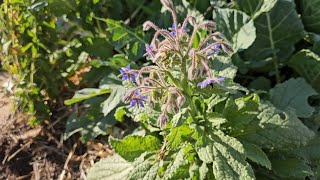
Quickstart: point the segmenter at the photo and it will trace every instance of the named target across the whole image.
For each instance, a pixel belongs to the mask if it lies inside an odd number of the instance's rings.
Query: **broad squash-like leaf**
[[[306,30],[320,34],[320,23],[319,19],[320,11],[320,0],[301,0],[297,2],[300,4],[301,17],[303,22],[306,29]]]
[[[303,38],[303,25],[295,9],[295,5],[294,1],[290,0],[278,0],[274,7],[269,11],[260,15],[259,17],[254,20],[254,24],[256,28],[256,39],[252,46],[244,52],[244,59],[250,61],[262,61],[272,57],[277,59],[284,60],[289,57],[294,50],[294,44],[298,41]]]
[[[253,22],[248,15],[240,11],[232,9],[228,9],[216,8],[213,12],[213,14],[215,21],[217,25],[217,30],[223,34],[230,42],[232,45],[234,53],[240,50],[246,49],[251,46],[251,45],[254,41],[256,37],[256,29]]]
[[[259,107],[259,113],[256,120],[251,122],[251,124],[247,126],[247,130],[244,130],[243,134],[239,134],[239,137],[260,147],[265,148],[286,149],[290,147],[294,147],[306,145],[314,136],[313,131],[309,130],[298,118],[295,113],[291,111],[285,112],[281,111],[274,107],[271,103],[267,102],[262,102]]]
[[[102,89],[90,88],[86,88],[78,91],[76,91],[75,95],[70,99],[64,101],[65,106],[66,105],[70,105],[84,100],[89,99],[93,97],[108,93],[110,93],[112,90],[110,88]]]
[[[315,110],[315,108],[311,107],[308,102],[308,97],[312,96],[313,95],[317,95],[317,92],[302,78],[299,78],[295,79],[290,79],[287,81],[277,85],[274,88],[270,90],[270,101],[279,109],[285,111],[288,109],[293,109],[295,110],[298,117],[300,117],[307,118],[311,116]]]
[[[303,179],[307,176],[313,175],[313,172],[310,166],[308,166],[304,160],[296,159],[291,159],[273,159],[271,160],[272,164],[272,168],[274,172],[278,175],[283,178],[295,177],[296,178],[303,178]]]
[[[159,150],[161,146],[161,141],[157,137],[149,135],[145,136],[145,137],[133,135],[130,135],[121,140],[111,137],[110,136],[109,141],[114,150],[120,155],[127,160],[131,162],[145,152]]]
[[[105,116],[109,114],[112,110],[118,106],[121,101],[122,103],[122,97],[125,95],[126,91],[125,87],[123,86],[114,86],[112,90],[112,91],[109,96],[102,104],[102,111]]]
[[[289,62],[289,66],[293,68],[296,71],[310,83],[312,87],[318,91],[320,93],[320,56],[307,49],[304,49],[294,55]]]
[[[105,179],[112,180],[126,179],[127,178],[129,173],[133,168],[132,164],[123,159],[122,157],[117,154],[114,154],[114,155],[101,160],[98,162],[94,164],[94,166],[89,169],[87,178],[89,179],[87,180],[101,180]]]
[[[219,77],[223,77],[231,79],[234,79],[236,75],[237,71],[237,67],[233,65],[233,64],[230,58],[228,57],[223,56],[219,56],[212,61],[212,65],[213,69],[212,68],[213,73],[218,75]]]
[[[85,101],[84,101],[83,105],[87,108],[85,111],[86,113],[82,116],[78,117],[76,113],[71,114],[67,120],[66,127],[64,136],[64,140],[68,138],[72,135],[78,132],[82,133],[81,134],[81,140],[85,142],[96,137],[100,135],[106,135],[107,133],[107,129],[113,127],[116,123],[117,121],[114,116],[114,111],[113,111],[105,117],[101,112],[101,108],[100,106],[104,99],[103,97],[94,97]]]
[[[301,157],[310,162],[315,161],[320,161],[320,139],[319,134],[318,136],[309,142],[306,146],[301,146],[303,147],[296,148],[289,152],[299,157]]]
[[[274,6],[278,0],[237,0],[237,3],[240,9],[249,15],[250,17],[255,18],[259,16],[261,14],[270,11]]]

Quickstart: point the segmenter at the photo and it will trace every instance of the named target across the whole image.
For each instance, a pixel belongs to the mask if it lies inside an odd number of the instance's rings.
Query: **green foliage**
[[[232,45],[233,49],[234,52],[240,51],[246,49],[251,46],[251,45],[254,41],[256,37],[256,29],[252,20],[244,13],[238,10],[224,9],[217,8],[214,12],[215,13],[214,18],[217,25],[218,30],[224,33],[224,36],[229,40]]]
[[[310,50],[301,50],[301,51],[297,53],[293,56],[289,62],[289,66],[295,69],[300,75],[306,79],[311,86],[319,92],[320,92],[320,74],[319,76],[320,68],[320,59],[319,55],[316,54]]]
[[[254,20],[254,22],[256,29],[256,40],[248,50],[244,52],[244,58],[253,61],[261,61],[265,60],[270,57],[276,58],[280,60],[286,60],[294,50],[294,44],[298,41],[303,37],[303,25],[295,9],[295,5],[293,1],[287,0],[278,0],[277,2],[271,10],[262,14]],[[290,27],[290,33],[288,33],[288,27]]]
[[[112,147],[119,155],[123,157],[127,160],[131,162],[137,157],[138,157],[144,152],[151,151],[155,151],[159,149],[160,147],[161,141],[156,137],[148,135],[148,136],[143,137],[139,136],[133,136],[128,136],[122,140],[121,141],[117,139],[114,138],[110,138],[109,141],[112,146]]]
[[[316,179],[319,175],[319,129],[320,125],[319,116],[319,72],[318,68],[320,64],[318,47],[320,41],[316,16],[318,3],[306,1],[276,0],[251,0],[247,1],[239,0],[228,3],[228,1],[190,1],[173,1],[180,20],[180,16],[195,15],[198,23],[204,18],[213,18],[216,23],[217,30],[224,35],[233,48],[233,53],[215,55],[208,64],[212,68],[211,72],[216,76],[226,78],[225,82],[201,89],[189,79],[185,82],[184,75],[178,76],[186,70],[180,67],[179,62],[170,61],[179,58],[187,49],[177,56],[175,52],[166,53],[167,62],[172,62],[175,68],[167,67],[172,76],[165,76],[164,81],[182,91],[186,102],[179,110],[167,114],[167,125],[163,127],[157,125],[156,120],[164,109],[164,104],[154,104],[145,108],[120,109],[116,116],[121,120],[123,113],[140,123],[146,135],[134,138],[143,139],[150,137],[157,137],[158,148],[138,150],[139,153],[132,153],[132,145],[137,140],[128,141],[132,135],[115,142],[122,143],[121,148],[114,148],[121,156],[131,163],[134,167],[125,178],[129,179],[303,179],[307,178]],[[119,33],[114,36],[114,42],[123,47],[122,39],[127,39],[130,47],[133,42],[142,42],[140,37],[130,37],[132,29],[124,30],[125,26],[113,23],[110,31],[116,29]],[[197,34],[192,47],[197,48],[201,43],[201,39],[209,33],[204,30]],[[165,91],[155,95],[154,99],[165,100]],[[208,13],[203,9],[211,3],[215,7]],[[169,13],[166,6],[163,10],[163,17],[167,17]],[[178,42],[183,47],[187,41],[182,40]],[[170,22],[164,23],[166,27],[171,26]],[[151,143],[148,147],[156,147]],[[312,32],[307,35],[306,31]]]
[[[203,40],[213,29],[204,26],[196,33],[190,49],[188,45],[193,28],[188,23],[186,33],[180,38],[175,37],[170,39],[167,33],[153,43],[160,43],[163,52],[156,55],[160,60],[146,61],[143,57],[145,50],[145,44],[150,43],[152,36],[142,31],[142,23],[147,19],[155,20],[160,28],[166,29],[172,26],[170,6],[162,7],[159,1],[110,0],[43,0],[37,1],[5,0],[1,5],[0,17],[1,55],[1,64],[12,76],[14,98],[23,110],[31,116],[31,124],[38,124],[54,112],[57,104],[61,100],[71,107],[82,107],[67,119],[64,139],[80,132],[82,142],[107,134],[118,123],[129,129],[124,139],[109,138],[109,142],[116,153],[96,163],[88,172],[88,179],[249,179],[318,179],[320,172],[319,142],[320,112],[320,74],[320,51],[319,0],[240,0],[234,1],[218,0],[180,0],[174,1],[178,21],[182,23],[184,17],[189,15],[194,16],[197,25],[205,19],[213,19],[216,24],[216,29],[227,38],[215,36],[208,43],[227,40],[221,50],[229,49],[229,43],[234,52],[215,54],[208,58],[206,53],[198,49]],[[144,103],[145,108],[130,107],[122,103],[128,95],[128,90],[139,86],[130,82],[122,82],[118,75],[119,69],[129,65],[134,69],[155,64],[165,70],[160,72],[153,71],[148,77],[148,69],[142,73],[142,79],[147,77],[159,80],[162,89],[152,93]],[[214,77],[225,78],[224,82],[211,84],[203,89],[197,86],[208,72]],[[125,124],[131,119],[140,125],[133,136],[130,132],[136,127]],[[166,124],[160,126],[158,117],[163,113],[164,109],[168,110],[164,117]],[[170,101],[166,107],[167,94],[176,92]],[[75,92],[73,97],[65,97],[64,92]],[[205,61],[211,69],[205,69],[201,60]],[[193,66],[202,66],[198,69],[188,69]]]
[[[310,1],[306,0],[297,1],[300,6],[300,9],[302,17],[302,20],[305,26],[305,29],[312,32],[319,33],[320,33],[320,24],[317,15],[319,13],[320,1],[318,0]]]
[[[319,94],[302,78],[297,78],[299,79],[291,79],[283,83],[277,85],[272,89],[270,91],[270,100],[277,108],[282,110],[285,111],[290,109],[294,109],[295,110],[298,117],[300,117],[307,118],[311,116],[315,110],[314,108],[309,105],[308,101],[308,97]]]
[[[125,179],[129,173],[134,167],[133,165],[125,160],[120,156],[116,154],[112,156],[101,160],[97,163],[96,163],[94,167],[89,170],[87,179],[90,180],[104,179],[107,177],[108,179],[113,180]]]

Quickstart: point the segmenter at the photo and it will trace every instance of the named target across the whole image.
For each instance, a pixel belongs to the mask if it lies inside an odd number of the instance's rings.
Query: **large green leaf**
[[[168,146],[174,149],[178,148],[180,145],[184,143],[184,140],[188,138],[193,131],[192,130],[188,125],[181,125],[183,126],[176,127],[171,129],[171,131],[168,135],[167,138],[168,142]]]
[[[258,106],[257,100],[253,94],[249,96],[243,98],[239,98],[235,100],[232,98],[228,99],[223,110],[223,114],[227,120],[228,121],[226,125],[228,127],[230,127],[231,131],[231,135],[233,134],[237,134],[243,132],[243,129],[257,116],[258,112]]]
[[[213,73],[218,75],[219,77],[223,77],[231,79],[234,79],[236,75],[237,71],[237,67],[233,65],[233,64],[230,58],[228,57],[223,56],[219,56],[212,61],[212,65],[213,69],[212,68]]]
[[[293,68],[294,69],[310,83],[312,87],[318,91],[320,94],[320,57],[316,54],[309,50],[305,49],[304,49],[294,55],[289,62],[289,66]]]
[[[158,174],[159,162],[156,162],[155,157],[156,156],[149,156],[151,155],[147,153],[143,153],[132,163],[133,167],[134,167],[129,174],[128,177],[129,180],[154,180],[159,178]]]
[[[202,132],[205,137],[202,146],[197,147],[197,152],[200,160],[208,164],[212,162],[212,166],[215,179],[232,179],[236,180],[241,179],[246,180],[255,179],[253,171],[250,165],[246,161],[245,151],[242,144],[236,139],[232,137],[225,135],[222,131],[211,132],[209,137],[206,133]]]
[[[295,9],[295,3],[291,0],[279,0],[270,11],[262,14],[257,18],[256,18],[254,22],[256,29],[256,39],[252,46],[244,52],[244,59],[248,61],[260,61],[267,60],[267,58],[277,58],[281,60],[284,60],[289,57],[294,50],[294,44],[298,41],[303,38],[303,25]]]
[[[256,37],[256,29],[254,25],[253,20],[250,20],[250,17],[244,13],[240,11],[232,9],[228,9],[216,8],[213,12],[213,14],[215,21],[217,25],[217,30],[223,34],[230,42],[233,48],[234,53],[235,52],[246,49],[251,46],[251,45],[254,41]]]
[[[133,168],[132,164],[123,159],[122,157],[117,154],[114,154],[113,156],[105,158],[94,164],[94,166],[89,169],[87,178],[89,179],[87,180],[104,180],[102,179],[115,180],[125,179],[127,178],[129,173]]]
[[[317,33],[320,33],[320,23],[319,19],[320,11],[320,0],[302,0],[298,1],[300,5],[301,17],[306,29],[306,30]]]
[[[117,122],[117,121],[114,116],[114,111],[113,111],[105,117],[101,112],[101,108],[100,106],[104,99],[105,98],[99,97],[95,97],[85,101],[83,104],[85,108],[86,107],[84,115],[79,117],[76,113],[71,114],[67,120],[66,127],[64,136],[64,140],[68,138],[72,135],[78,132],[82,133],[81,134],[81,140],[85,142],[96,137],[100,135],[107,135],[107,130],[108,128],[112,128]]]
[[[301,157],[310,162],[315,161],[320,161],[320,137],[318,134],[318,136],[309,142],[306,146],[301,146],[303,147],[296,148],[290,151],[290,153],[295,155],[299,157]]]
[[[240,9],[249,15],[250,17],[255,18],[259,16],[261,14],[270,11],[274,6],[278,0],[237,0],[238,5]]]
[[[150,135],[145,136],[145,137],[133,135],[130,135],[121,140],[115,139],[117,138],[110,137],[109,141],[115,151],[124,158],[129,161],[132,161],[143,153],[145,152],[159,150],[161,146],[161,142],[160,139]]]
[[[187,156],[190,152],[192,150],[192,146],[189,144],[185,144],[187,145],[183,145],[180,149],[174,156],[174,158],[167,167],[166,171],[165,171],[163,179],[166,180],[172,179],[172,180],[185,177],[187,174],[188,176],[188,171],[190,162],[187,160]]]
[[[272,89],[270,91],[270,101],[279,109],[285,111],[288,109],[293,109],[295,110],[298,117],[301,117],[306,118],[311,116],[315,110],[315,108],[311,107],[308,102],[308,97],[312,96],[313,95],[317,95],[317,92],[302,78],[299,78],[295,79],[291,79],[283,83],[277,85]]]
[[[112,90],[112,91],[109,96],[102,104],[102,111],[105,116],[109,114],[112,110],[116,108],[122,100],[121,100],[124,95],[125,95],[126,91],[125,87],[123,86],[114,86]]]
[[[271,163],[267,156],[262,150],[261,148],[253,144],[249,143],[243,143],[244,148],[247,156],[250,160],[267,168],[270,170],[271,170]]]
[[[259,113],[257,117],[259,119],[256,121],[251,121],[251,124],[247,126],[247,129],[241,134],[239,134],[239,137],[247,141],[264,148],[286,149],[290,147],[294,147],[306,145],[314,136],[313,131],[309,130],[296,116],[295,112],[290,111],[284,112],[275,108],[271,103],[267,102],[262,102],[259,107]]]
[[[144,53],[144,48],[145,50],[144,44],[146,44],[145,40],[142,37],[143,33],[141,33],[141,28],[140,26],[139,30],[134,30],[132,29],[127,27],[120,22],[112,19],[107,19],[106,22],[108,26],[108,30],[111,34],[111,42],[113,46],[117,49],[120,49],[126,46],[130,45],[130,48],[126,47],[125,52],[129,55],[130,59],[134,59],[135,60],[141,57]]]
[[[64,101],[65,105],[70,105],[84,100],[89,99],[93,97],[108,93],[112,92],[110,91],[112,90],[108,88],[104,89],[88,88],[83,89],[78,91],[77,90],[74,96],[70,99]]]
[[[303,178],[303,179],[307,176],[313,175],[313,173],[311,169],[312,168],[308,166],[305,161],[298,159],[294,159],[290,158],[292,159],[273,159],[271,160],[272,164],[272,168],[274,172],[278,175],[283,178],[295,177],[296,178]]]

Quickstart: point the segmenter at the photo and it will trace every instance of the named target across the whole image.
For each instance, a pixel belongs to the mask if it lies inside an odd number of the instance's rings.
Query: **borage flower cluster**
[[[190,16],[186,17],[182,24],[178,24],[177,17],[173,4],[171,0],[161,0],[162,4],[169,9],[173,18],[173,25],[169,30],[161,29],[150,21],[146,21],[143,25],[143,30],[146,31],[150,29],[154,29],[155,33],[150,44],[146,44],[146,56],[156,65],[143,67],[139,70],[134,70],[130,69],[130,65],[120,70],[122,78],[122,80],[133,82],[137,85],[128,91],[124,96],[123,101],[130,104],[130,108],[136,106],[143,109],[145,103],[152,107],[158,102],[162,112],[157,121],[158,126],[162,127],[166,124],[168,117],[168,113],[175,114],[188,102],[190,103],[192,92],[190,89],[197,88],[205,88],[216,83],[221,83],[226,79],[223,77],[215,77],[210,69],[209,64],[220,51],[228,52],[232,50],[220,32],[215,32],[216,26],[213,21],[204,21],[197,24],[194,17]],[[194,46],[194,41],[197,34],[201,30],[205,30],[211,34],[201,39],[197,47]],[[188,25],[193,29],[192,34],[188,34]]]

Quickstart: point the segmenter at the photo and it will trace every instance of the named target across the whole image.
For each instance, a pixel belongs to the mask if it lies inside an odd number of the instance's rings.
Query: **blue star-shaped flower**
[[[145,96],[139,96],[140,92],[139,94],[139,91],[135,91],[135,95],[132,99],[130,103],[130,107],[132,107],[136,106],[144,108],[144,106],[143,102],[147,100],[147,97]]]
[[[211,84],[216,83],[220,83],[224,81],[226,79],[222,77],[223,78],[208,78],[203,81],[198,83],[197,86],[201,88],[204,88]]]
[[[127,66],[120,69],[120,72],[122,76],[122,80],[125,81],[123,80],[128,80],[134,82],[136,82],[136,78],[138,74],[139,73],[131,71],[130,66],[130,64],[128,65]]]

